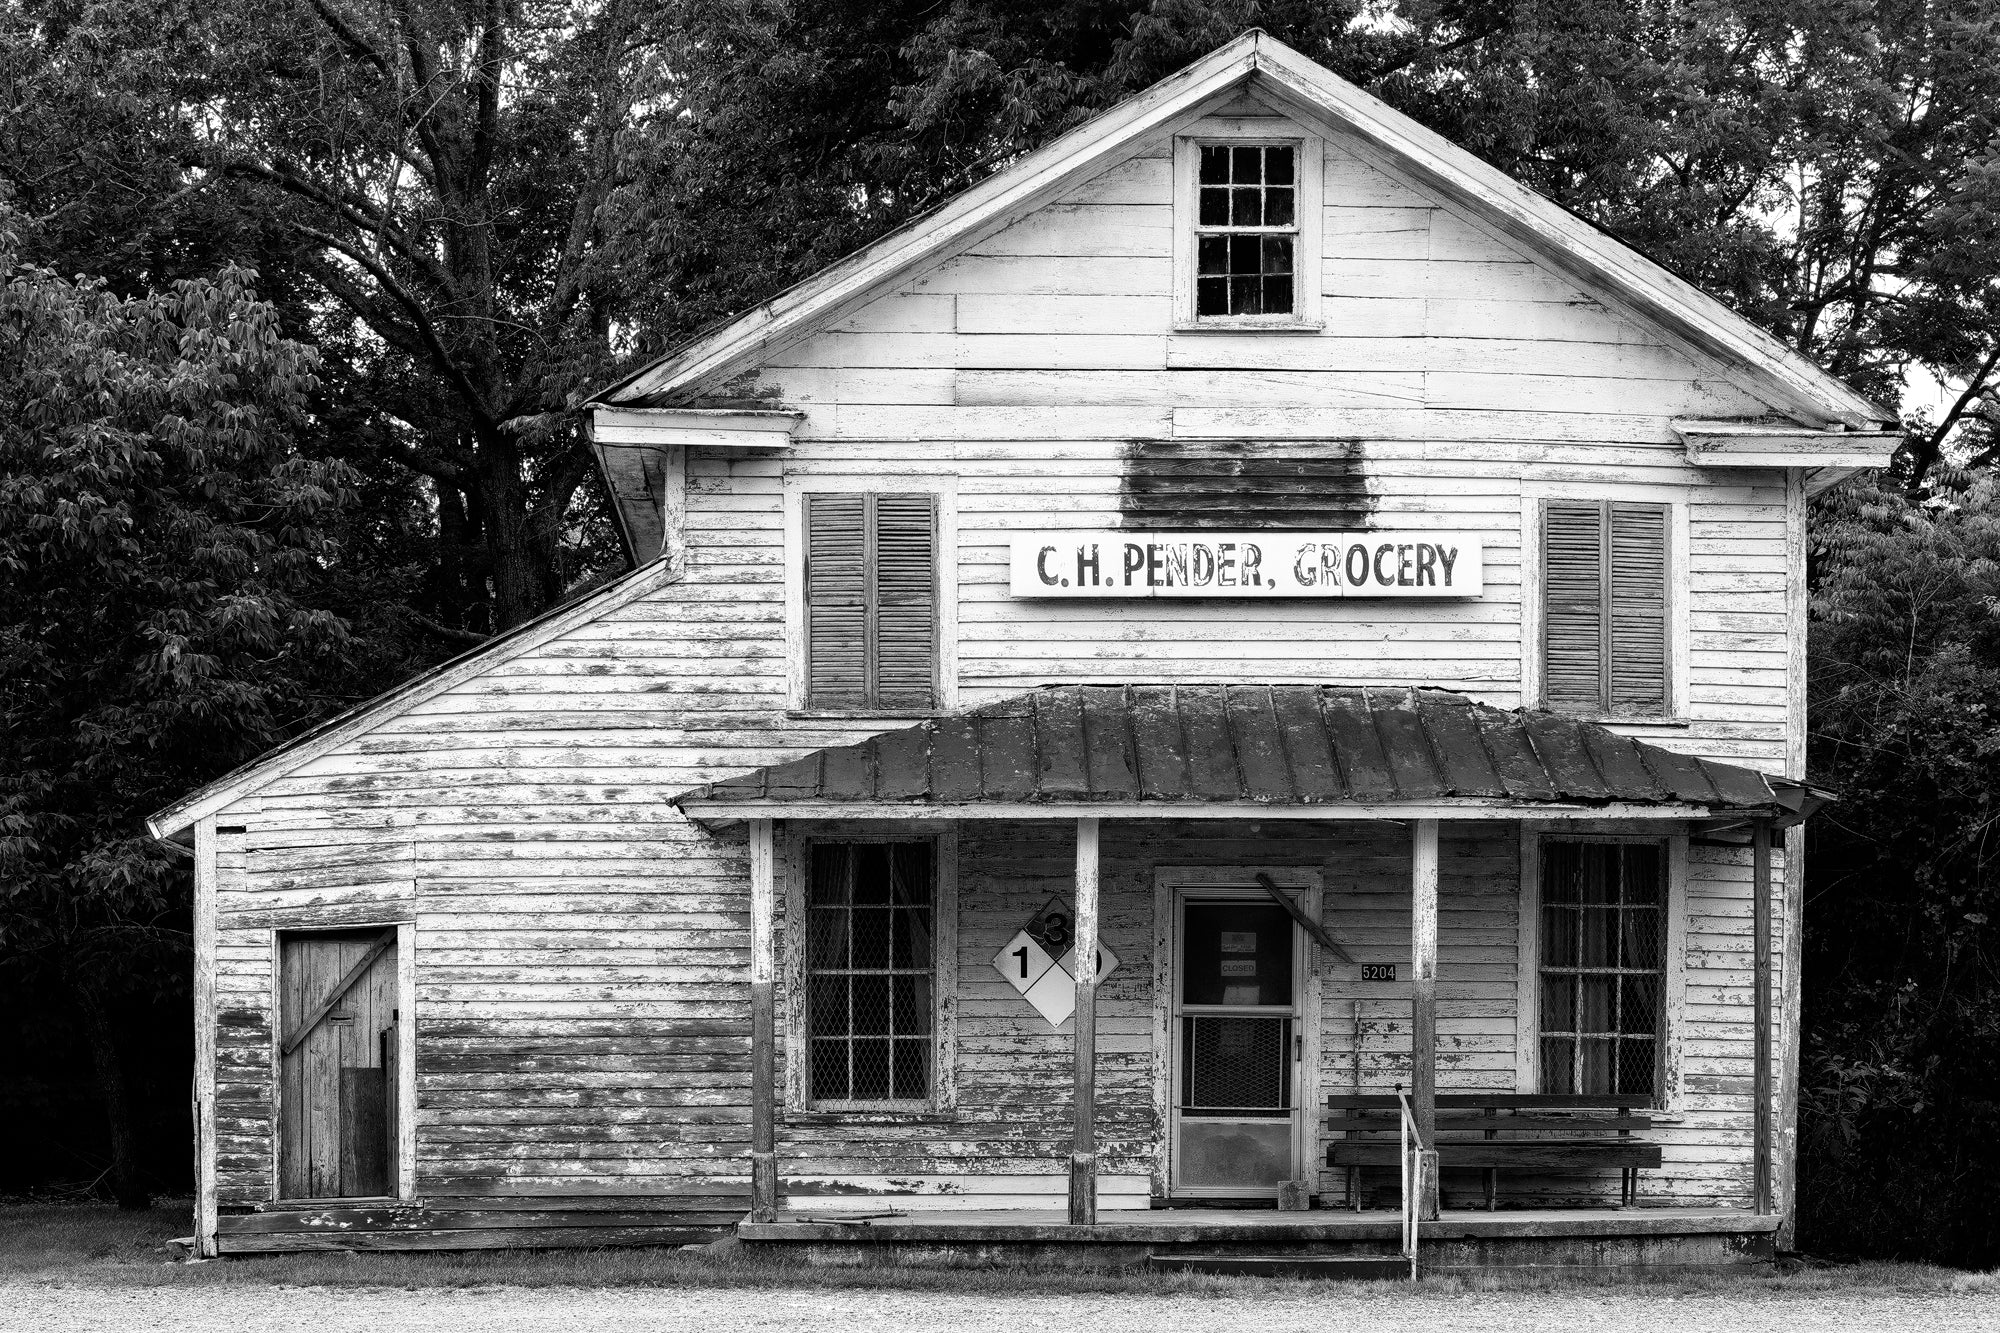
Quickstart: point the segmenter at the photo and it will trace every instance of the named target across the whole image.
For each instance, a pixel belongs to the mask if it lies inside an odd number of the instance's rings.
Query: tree
[[[1950,495],[1920,505],[1898,490],[1854,482],[1821,501],[1814,538],[1811,655],[1812,773],[1841,797],[1808,824],[1809,907],[1805,940],[1806,1074],[1801,1120],[1801,1229],[1817,1246],[1857,1253],[1894,1254],[1983,1268],[2000,1261],[2000,1235],[1987,1204],[2000,1162],[2000,954],[1995,953],[2000,884],[1994,865],[1994,795],[2000,780],[2000,487],[1992,476],[1945,470],[1934,488]]]
[[[301,454],[317,360],[309,349],[280,335],[275,308],[255,299],[252,272],[233,268],[144,296],[117,296],[95,281],[70,281],[18,262],[10,213],[0,210],[0,739],[0,964],[54,992],[46,1011],[71,1018],[89,1048],[110,1126],[113,1192],[123,1205],[143,1205],[147,1190],[135,1143],[115,1008],[127,996],[166,997],[185,989],[187,876],[184,864],[144,833],[143,815],[349,701],[353,687],[409,670],[388,620],[353,631],[385,589],[343,564],[335,534],[358,481],[350,467]]]

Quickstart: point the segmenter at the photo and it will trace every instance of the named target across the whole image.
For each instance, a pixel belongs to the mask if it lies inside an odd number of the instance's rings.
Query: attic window
[[[1196,313],[1200,319],[1221,316],[1289,315],[1295,310],[1295,257],[1298,235],[1296,197],[1296,147],[1288,144],[1247,145],[1205,144],[1200,147],[1197,237]]]
[[[1185,330],[1237,329],[1294,331],[1318,327],[1319,273],[1320,154],[1315,140],[1271,137],[1269,128],[1286,122],[1260,118],[1242,121],[1216,119],[1202,124],[1202,136],[1176,141],[1176,327]]]

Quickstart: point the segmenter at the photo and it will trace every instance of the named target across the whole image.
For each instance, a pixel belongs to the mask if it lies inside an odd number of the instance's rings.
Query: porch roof
[[[1393,817],[1417,812],[1476,818],[1480,813],[1703,818],[1731,815],[1796,822],[1825,796],[1797,781],[1680,754],[1615,733],[1601,725],[1540,710],[1501,710],[1442,689],[1280,685],[1132,685],[1053,685],[750,771],[678,794],[673,804],[710,824],[752,817],[830,815],[1207,815],[1285,812],[1295,817]]]

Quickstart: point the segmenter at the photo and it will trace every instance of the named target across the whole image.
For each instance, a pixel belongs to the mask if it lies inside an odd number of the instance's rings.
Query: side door
[[[287,933],[278,937],[280,1064],[278,1165],[281,1197],[288,1199],[379,1198],[394,1195],[398,1175],[396,1157],[397,948],[395,928]]]

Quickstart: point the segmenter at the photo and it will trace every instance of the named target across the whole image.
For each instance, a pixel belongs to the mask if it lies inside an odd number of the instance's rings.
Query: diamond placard
[[[1024,929],[1016,934],[993,958],[992,964],[1005,980],[1019,992],[1024,995],[1055,966],[1055,962],[1036,940]]]

